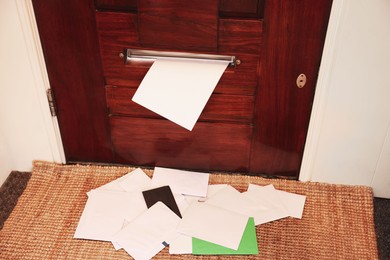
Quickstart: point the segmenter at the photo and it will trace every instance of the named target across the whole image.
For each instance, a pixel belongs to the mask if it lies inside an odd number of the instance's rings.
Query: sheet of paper
[[[192,254],[192,237],[180,234],[175,240],[170,243],[169,248],[169,253],[172,254]]]
[[[249,218],[243,235],[237,250],[233,250],[216,244],[211,243],[207,241],[196,238],[192,238],[192,253],[196,255],[254,255],[258,254],[258,248],[256,230],[255,224],[253,218]]]
[[[183,215],[183,218],[177,230],[180,233],[189,236],[205,240],[232,249],[237,250],[249,217],[244,215],[200,202],[193,202]]]
[[[276,190],[278,191],[280,197],[288,211],[289,216],[301,219],[302,217],[305,203],[306,197],[305,195],[295,194],[280,190]],[[259,189],[263,188],[263,186],[252,184],[251,183],[248,187],[248,191],[255,189]]]
[[[252,213],[255,220],[255,224],[257,225],[265,223],[284,218],[289,216],[289,213],[282,200],[281,199],[279,194],[275,188],[271,185],[268,185],[261,188],[248,190],[247,192],[242,193],[247,199],[252,200],[252,202],[257,204],[258,206],[264,208]]]
[[[74,238],[108,241],[112,240],[113,235],[120,231],[124,223],[126,217],[130,216],[133,218],[144,212],[147,208],[141,194],[136,195],[132,193],[118,191],[100,190],[94,190],[89,193],[89,196],[83,212],[80,219],[75,233]]]
[[[210,198],[220,191],[228,186],[228,184],[210,184],[209,186],[208,184],[207,199]]]
[[[142,169],[138,168],[133,171],[127,176],[128,177],[118,181],[119,186],[126,191],[131,192],[146,190],[151,188],[151,178],[148,176],[146,174]]]
[[[205,173],[188,171],[166,168],[159,167],[155,167],[152,179],[152,186],[157,187],[169,185],[173,193],[203,197],[206,197],[208,188],[209,174]]]
[[[229,210],[252,217],[260,210],[265,210],[266,208],[262,205],[244,195],[237,190],[233,187],[227,184],[225,187],[217,192],[205,201],[205,203],[223,208]]]
[[[207,195],[206,197],[192,196],[188,195],[184,195],[188,203],[188,205],[192,204],[194,202],[203,202],[207,200],[207,199],[215,194],[227,186],[227,184],[210,184],[212,185],[208,185],[207,191]]]
[[[114,180],[99,187],[93,190],[100,190],[123,191],[133,191],[142,190],[144,187],[149,189],[151,181],[149,177],[139,168],[138,168]]]
[[[253,218],[249,218],[239,245],[237,250],[230,249],[207,241],[196,238],[188,237],[190,236],[181,235],[174,240],[169,246],[169,254],[187,254],[210,255],[251,255],[258,254],[258,249],[256,229]]]
[[[180,211],[181,215],[183,215],[183,214],[189,206],[190,204],[189,202],[186,198],[186,196],[179,194],[173,194],[177,205]]]
[[[119,184],[120,182],[125,180],[127,178],[132,175],[132,172],[131,172],[121,176],[121,177],[114,180],[99,187],[93,190],[101,190],[118,191],[125,191]]]
[[[187,129],[191,131],[193,128],[215,87],[228,65],[229,61],[218,61],[171,59],[157,59],[153,64],[142,81],[135,94],[132,99],[135,102]]]
[[[132,193],[126,192],[130,194],[131,194],[131,199],[128,203],[128,207],[131,209],[126,213],[125,218],[125,223],[123,224],[126,224],[130,222],[143,213],[147,210],[147,206],[141,192],[130,192]]]
[[[176,228],[181,219],[165,205],[161,202],[158,202],[127,225],[118,233],[114,236],[113,241],[123,247],[124,250],[130,255],[137,260],[143,260],[150,259],[154,256],[178,236]]]

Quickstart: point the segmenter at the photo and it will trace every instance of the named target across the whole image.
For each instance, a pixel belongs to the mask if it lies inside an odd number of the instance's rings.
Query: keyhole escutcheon
[[[306,75],[302,73],[303,74],[300,74],[297,78],[296,83],[298,88],[303,88],[305,86],[307,79]]]

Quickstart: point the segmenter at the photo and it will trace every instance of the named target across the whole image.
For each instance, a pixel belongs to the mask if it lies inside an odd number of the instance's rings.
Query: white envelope
[[[127,178],[131,175],[131,172],[121,176],[121,177],[114,180],[101,186],[97,188],[92,190],[100,190],[117,191],[125,191],[119,184],[119,183]],[[88,191],[87,195],[89,193]]]
[[[258,211],[267,209],[264,206],[249,198],[241,193],[233,187],[229,185],[227,185],[221,189],[213,195],[208,198],[205,203],[223,208],[229,210],[245,215],[249,217],[254,217]]]
[[[178,238],[171,242],[169,246],[169,253],[172,254],[192,254],[192,237],[181,234]],[[182,207],[178,204],[180,210],[183,216],[185,213],[184,214],[186,208],[187,209],[192,203],[196,202],[200,202],[204,201],[208,198],[211,197],[218,192],[228,186],[227,184],[210,184],[212,185],[208,185],[207,198],[199,197],[195,196],[189,196],[187,195],[183,196],[187,202],[186,207]],[[175,194],[175,198],[176,200],[176,196]],[[181,209],[183,208],[184,210]]]
[[[178,207],[181,214],[182,216],[186,210],[189,206],[190,205],[186,197],[186,196],[179,194],[173,194],[175,201]]]
[[[166,168],[159,167],[155,167],[152,179],[152,186],[157,187],[169,185],[173,193],[203,197],[206,197],[207,193],[209,177],[208,173],[195,172]]]
[[[242,193],[246,198],[252,200],[252,202],[258,204],[259,210],[253,212],[253,216],[255,221],[255,225],[257,225],[269,222],[283,218],[288,217],[289,213],[276,189],[272,185],[268,185],[263,187],[255,189],[251,189],[246,192]],[[260,207],[264,208],[260,209]]]
[[[228,186],[228,184],[210,184],[209,186],[208,184],[207,199],[210,198],[220,191]]]
[[[201,239],[236,250],[237,250],[248,220],[248,216],[247,216],[231,211],[218,207],[213,206],[202,202],[193,202],[186,211],[180,224],[177,230],[180,233],[191,237],[195,237]]]
[[[280,190],[277,190],[283,202],[288,211],[289,216],[301,219],[303,213],[306,197],[305,195],[295,194]],[[262,186],[253,184],[249,184],[248,191],[255,189],[258,189],[264,187]]]
[[[192,237],[181,234],[178,237],[169,244],[169,253],[172,254],[192,254]]]
[[[141,214],[145,212],[147,210],[147,206],[144,198],[141,192],[133,192],[129,193],[129,192],[127,193],[131,194],[131,199],[128,203],[128,206],[130,209],[125,216],[125,224],[132,221]]]
[[[210,184],[212,185],[208,185],[207,192],[207,197],[203,197],[195,196],[184,195],[188,203],[188,205],[192,204],[194,202],[203,202],[207,200],[207,199],[215,194],[226,187],[228,185],[226,184]]]
[[[122,228],[126,216],[134,216],[138,215],[147,209],[146,204],[142,198],[132,193],[118,191],[100,190],[94,190],[89,192],[89,196],[75,233],[74,238],[108,241],[112,241],[112,236],[118,232]]]
[[[118,182],[119,186],[126,191],[130,192],[141,191],[145,190],[150,189],[151,185],[151,178],[145,174],[145,173],[142,169],[138,168],[133,171],[132,171],[128,177]]]
[[[185,197],[186,196],[184,196],[180,194],[173,194],[174,196],[174,198],[179,209],[182,216],[188,206],[189,206]],[[142,212],[134,210],[135,211],[133,211],[125,217],[125,221],[124,225],[127,225],[142,213],[147,210],[145,209],[147,208],[143,207],[143,211]],[[134,196],[137,197],[137,200],[140,201],[140,205],[142,201],[142,204],[144,207],[145,203],[145,201],[143,196],[141,192],[133,192]],[[121,248],[116,244],[114,244],[114,246],[117,250]]]
[[[125,181],[135,173],[137,174],[135,175],[140,175],[140,171],[144,172],[139,168],[138,168],[120,177],[95,189],[93,190],[102,190],[121,191],[126,191],[120,184],[121,182],[126,183]],[[138,184],[134,184],[133,187],[139,184],[137,183]],[[146,175],[145,172],[144,174]]]
[[[228,61],[183,60],[161,59],[157,59],[153,64],[142,81],[135,94],[131,100],[191,131],[205,106],[214,89],[229,63]]]
[[[119,232],[114,236],[113,241],[123,247],[125,251],[137,260],[144,260],[152,258],[168,244],[175,239],[178,235],[176,228],[181,219],[177,215],[161,202],[157,202],[145,212],[139,216],[127,225]]]

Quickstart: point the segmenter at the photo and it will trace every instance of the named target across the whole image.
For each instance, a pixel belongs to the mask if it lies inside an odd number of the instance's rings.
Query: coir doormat
[[[217,173],[210,175],[210,184],[227,183],[244,192],[249,183],[263,185],[272,184],[278,189],[307,196],[305,207],[302,219],[288,218],[257,226],[259,255],[251,256],[210,256],[170,255],[167,247],[157,255],[156,259],[277,259],[378,259],[373,217],[373,195],[370,187],[321,184],[275,179],[266,179],[258,177]],[[110,243],[97,241],[72,239],[87,199],[86,192],[113,180],[135,169],[124,167],[72,165],[66,165],[37,161],[33,165],[32,176],[24,192],[0,233],[0,259],[130,259],[131,257],[123,250],[116,251]],[[153,170],[143,170],[151,177]]]

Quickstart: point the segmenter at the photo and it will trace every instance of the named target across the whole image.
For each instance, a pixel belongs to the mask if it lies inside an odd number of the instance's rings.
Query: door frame
[[[53,161],[59,163],[66,163],[65,155],[64,151],[57,117],[51,115],[48,101],[46,93],[50,86],[46,67],[41,44],[32,4],[31,0],[26,1],[24,0],[16,0],[15,3],[16,3],[20,24],[22,28],[25,45],[29,54],[29,60],[32,73],[34,74],[35,84],[32,84],[39,102],[39,107],[46,131],[48,140],[49,142]]]
[[[326,37],[324,45],[320,68],[316,86],[314,101],[313,102],[311,115],[302,162],[299,177],[299,181],[308,181],[312,180],[314,164],[319,142],[321,135],[322,120],[325,114],[325,106],[331,78],[333,69],[333,62],[334,58],[337,54],[338,40],[338,34],[346,13],[346,0],[334,0],[332,6]]]

